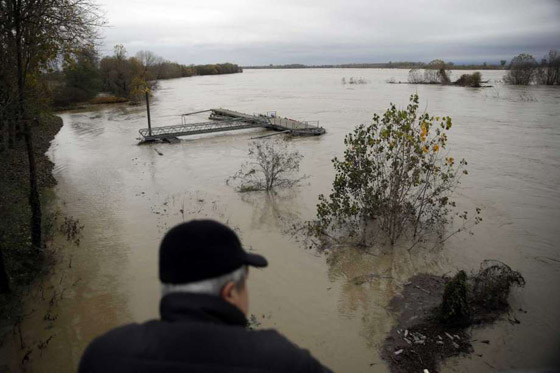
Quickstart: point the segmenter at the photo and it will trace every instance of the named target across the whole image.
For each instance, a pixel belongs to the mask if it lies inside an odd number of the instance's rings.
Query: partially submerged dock
[[[277,116],[276,112],[269,112],[265,114],[248,114],[228,109],[218,108],[188,113],[181,115],[181,124],[168,126],[141,129],[139,132],[144,141],[162,141],[173,142],[177,141],[177,137],[227,131],[255,128],[259,127],[290,134],[294,136],[316,136],[324,134],[326,132],[324,128],[319,126],[319,121],[300,121]],[[210,121],[195,123],[189,123],[189,116],[206,112],[210,112],[209,117]]]

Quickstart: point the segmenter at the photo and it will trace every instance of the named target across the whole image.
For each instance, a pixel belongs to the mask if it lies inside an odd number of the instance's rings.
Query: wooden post
[[[150,138],[152,136],[151,123],[150,115],[149,102],[149,91],[150,90],[146,89],[145,94],[146,104],[147,112],[148,126],[149,134]]]

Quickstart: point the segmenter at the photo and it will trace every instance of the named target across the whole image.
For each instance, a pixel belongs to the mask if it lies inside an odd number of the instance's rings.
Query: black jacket
[[[278,372],[331,372],[311,356],[309,352],[301,349],[273,330],[253,331],[246,329],[247,321],[243,313],[234,306],[217,297],[197,294],[171,293],[162,299],[160,306],[162,320],[149,321],[143,324],[131,324],[115,329],[96,339],[86,349],[79,366],[79,373],[100,372],[202,372],[207,373],[228,372],[235,373]]]

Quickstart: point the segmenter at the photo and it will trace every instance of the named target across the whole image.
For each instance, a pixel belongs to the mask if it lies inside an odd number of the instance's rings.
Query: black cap
[[[242,247],[239,239],[233,230],[218,222],[211,220],[193,220],[189,222],[179,224],[166,233],[160,245],[159,258],[159,276],[162,283],[179,284],[188,283],[216,277],[232,272],[244,265],[248,265],[256,267],[265,267],[269,264],[263,256],[247,253]]]

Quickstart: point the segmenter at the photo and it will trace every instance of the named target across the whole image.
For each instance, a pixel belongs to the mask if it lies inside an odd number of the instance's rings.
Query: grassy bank
[[[32,249],[29,229],[31,214],[28,202],[29,188],[29,175],[28,160],[24,141],[21,139],[16,142],[15,148],[2,152],[4,173],[0,181],[0,246],[12,290],[10,294],[0,294],[0,340],[20,316],[20,300],[22,291],[45,271],[45,254],[43,250]],[[52,171],[54,165],[45,154],[49,148],[52,141],[62,126],[62,118],[51,116],[41,121],[40,125],[32,128],[38,181],[42,196],[43,205],[45,205],[45,192],[56,184]],[[45,235],[49,235],[53,231],[48,229],[43,230]]]

